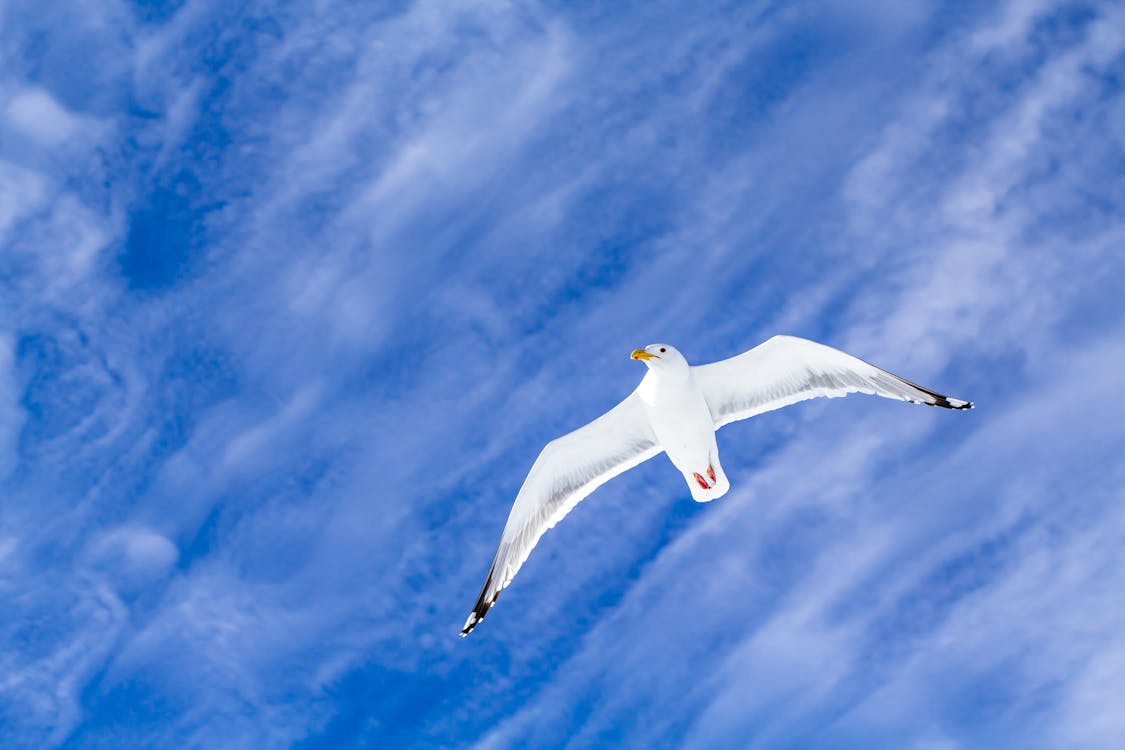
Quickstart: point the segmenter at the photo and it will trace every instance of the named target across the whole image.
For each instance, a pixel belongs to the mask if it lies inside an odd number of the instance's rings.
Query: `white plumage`
[[[714,432],[726,424],[810,398],[842,396],[858,392],[951,409],[972,408],[971,402],[946,397],[921,387],[845,353],[813,341],[789,336],[776,336],[741,355],[710,364],[692,366],[669,344],[654,344],[632,353],[633,359],[644,361],[649,369],[637,389],[613,409],[592,422],[547,444],[533,465],[518,494],[503,531],[500,543],[477,601],[461,632],[464,637],[477,625],[521,567],[540,538],[598,486],[663,451],[684,477],[695,501],[704,502],[723,496],[730,486],[720,463]]]

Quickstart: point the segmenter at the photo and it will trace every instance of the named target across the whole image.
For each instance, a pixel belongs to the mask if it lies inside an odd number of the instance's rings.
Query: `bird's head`
[[[664,371],[677,370],[688,367],[688,363],[676,348],[668,344],[652,344],[640,349],[634,350],[631,355],[632,359],[644,362],[652,371]]]

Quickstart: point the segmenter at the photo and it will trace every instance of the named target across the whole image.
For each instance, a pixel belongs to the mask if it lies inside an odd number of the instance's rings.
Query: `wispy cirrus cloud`
[[[0,275],[0,469],[4,526],[0,541],[3,742],[16,746],[423,746],[770,745],[879,746],[906,737],[921,747],[1025,740],[1110,747],[1117,726],[1107,706],[1121,679],[1111,590],[1122,569],[1112,547],[1122,527],[1116,511],[1112,363],[1120,361],[1121,196],[1113,166],[1121,154],[1120,23],[1111,4],[1072,9],[1017,3],[966,15],[935,6],[785,6],[560,8],[492,3],[224,7],[194,1],[171,9],[6,7],[0,154],[0,240],[8,266]],[[539,445],[608,408],[639,378],[624,354],[649,340],[672,340],[697,360],[734,353],[779,330],[814,336],[982,405],[966,419],[861,399],[804,407],[726,429],[721,438],[737,489],[715,508],[680,502],[670,469],[655,461],[609,484],[547,537],[486,625],[466,642],[456,637],[509,505]],[[1018,674],[1029,691],[1001,684]]]

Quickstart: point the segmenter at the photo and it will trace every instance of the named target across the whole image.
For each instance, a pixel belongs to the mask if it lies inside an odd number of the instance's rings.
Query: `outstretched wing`
[[[692,368],[693,378],[702,390],[714,420],[716,428],[800,401],[817,397],[838,397],[858,392],[951,409],[973,408],[970,402],[947,397],[912,383],[839,350],[806,339],[779,335],[740,355],[724,360]]]
[[[509,584],[544,533],[555,525],[583,499],[604,482],[662,452],[638,395],[634,392],[611,410],[592,422],[547,444],[533,465],[518,494],[503,531],[500,543],[477,601],[461,632],[464,637],[476,626],[495,602],[501,590]]]

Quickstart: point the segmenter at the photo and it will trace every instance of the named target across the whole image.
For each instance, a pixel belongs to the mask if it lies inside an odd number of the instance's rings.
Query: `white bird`
[[[715,432],[724,425],[814,397],[838,397],[857,392],[952,409],[972,409],[972,403],[947,397],[916,385],[839,350],[806,339],[778,335],[739,356],[694,367],[670,344],[654,344],[631,352],[632,359],[644,362],[649,369],[636,390],[610,411],[586,425],[546,444],[530,470],[514,502],[480,595],[460,634],[465,637],[482,619],[519,570],[540,538],[598,486],[664,451],[684,477],[694,499],[703,503],[723,496],[731,486],[719,459]]]

